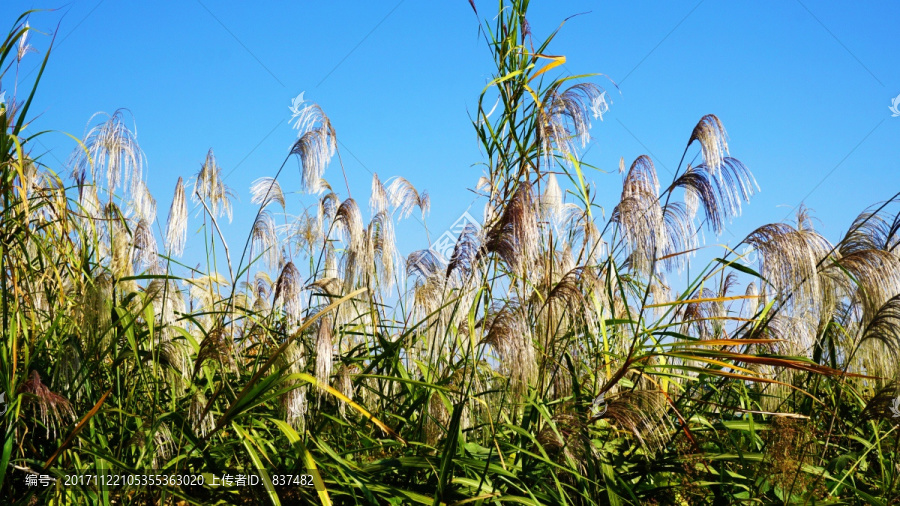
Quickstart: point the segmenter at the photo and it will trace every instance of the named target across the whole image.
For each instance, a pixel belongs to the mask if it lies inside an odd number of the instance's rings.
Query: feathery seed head
[[[478,256],[480,252],[483,238],[481,228],[472,223],[467,223],[460,234],[455,245],[447,267],[447,277],[451,276],[454,272],[458,274],[460,282],[471,278],[479,267],[479,261]]]
[[[22,29],[24,30],[18,42],[17,53],[17,62],[21,62],[24,57],[29,53],[37,53],[37,51],[32,45],[28,44],[28,39],[30,35],[31,30],[29,23],[26,21]]]
[[[231,222],[232,216],[232,210],[231,199],[234,195],[231,189],[225,184],[221,168],[217,163],[212,149],[210,149],[202,166],[195,179],[192,199],[199,203],[205,203],[214,218],[226,215]]]
[[[316,338],[316,362],[315,364],[317,381],[322,385],[329,385],[333,367],[333,351],[334,341],[333,326],[334,322],[331,314],[323,316],[320,320]]]
[[[398,254],[396,249],[393,223],[390,216],[386,210],[382,210],[375,215],[370,223],[366,232],[366,245],[365,262],[368,276],[374,281],[375,286],[387,290],[391,289],[394,278],[394,269]]]
[[[415,207],[419,207],[423,217],[430,208],[430,199],[426,192],[419,193],[409,181],[402,177],[396,177],[387,188],[387,193],[391,202],[399,214],[400,219],[409,217]]]
[[[325,169],[336,151],[336,133],[329,119],[318,105],[311,104],[299,109],[299,103],[295,103],[292,108],[294,128],[298,130],[298,138],[291,147],[291,154],[297,155],[302,168],[301,172],[303,189],[311,193],[318,193],[323,189],[321,182]]]
[[[624,180],[621,200],[613,211],[611,220],[621,228],[623,237],[629,253],[632,268],[639,272],[648,273],[654,258],[658,258],[668,243],[665,214],[658,200],[659,185],[654,166],[650,158],[642,154],[632,165]]]
[[[749,170],[740,161],[726,156],[715,170],[704,163],[695,167],[688,166],[686,171],[673,183],[674,187],[684,187],[688,215],[692,217],[701,205],[704,210],[708,227],[719,235],[723,229],[725,221],[740,214],[742,201],[748,202],[753,193],[756,182]]]
[[[79,202],[83,212],[87,219],[95,221],[100,218],[102,206],[99,199],[95,185],[91,184],[84,187],[82,189]],[[89,225],[94,226],[94,222]]]
[[[252,246],[257,253],[263,253],[267,267],[271,269],[277,269],[281,264],[283,260],[279,246],[275,223],[272,216],[269,212],[264,210],[259,213],[253,224],[251,231],[251,238]]]
[[[290,321],[295,323],[300,321],[302,314],[302,300],[301,295],[303,288],[303,281],[300,272],[296,267],[293,262],[288,262],[283,268],[276,282],[274,298],[276,304],[281,304]]]
[[[575,155],[574,143],[578,140],[583,148],[590,140],[589,130],[591,126],[590,116],[602,120],[602,115],[608,111],[609,103],[605,90],[592,83],[582,83],[572,86],[560,94],[556,88],[550,90],[545,96],[539,126],[539,132],[542,142],[544,154],[549,164],[554,147],[565,157]]]
[[[173,255],[179,256],[183,254],[186,243],[187,235],[187,228],[188,212],[183,179],[179,177],[176,186],[168,217],[166,236],[166,249]]]
[[[348,198],[340,204],[335,214],[334,221],[334,225],[337,233],[341,234],[342,238],[348,240],[351,249],[358,250],[362,247],[363,241],[363,224],[361,212],[354,199]]]
[[[553,225],[557,224],[560,220],[563,209],[563,194],[555,175],[551,172],[548,176],[545,188],[539,199],[539,203],[543,218]]]
[[[812,224],[801,219],[801,228],[795,228],[783,223],[765,225],[756,229],[742,241],[758,251],[759,272],[768,282],[768,290],[773,290],[776,296],[792,294],[785,302],[792,307],[813,307],[819,300],[823,279],[820,275],[817,264],[832,248],[827,240],[810,228]]]
[[[218,363],[226,370],[232,372],[236,372],[235,354],[231,340],[221,325],[217,325],[206,334],[200,344],[193,373],[195,376],[199,374],[203,365],[208,359]]]
[[[710,114],[703,117],[695,127],[687,144],[689,147],[695,140],[700,143],[701,151],[705,165],[715,174],[719,169],[728,153],[727,134],[719,118],[714,115]]]
[[[286,422],[297,430],[303,431],[305,426],[305,420],[308,409],[307,396],[306,398],[307,388],[305,383],[295,380],[291,380],[287,384],[294,387],[280,397],[286,414]],[[282,357],[286,365],[291,372],[296,373],[302,372],[305,368],[306,364],[306,359],[302,352],[301,348],[296,341],[289,343]]]
[[[757,313],[759,306],[759,292],[755,282],[750,282],[745,291],[746,300],[744,300],[742,306],[740,314],[742,318],[753,318]]]
[[[119,109],[111,115],[101,112],[92,116],[88,125],[98,116],[105,115],[107,120],[95,126],[86,132],[84,140],[84,149],[77,149],[73,153],[71,160],[76,179],[83,181],[84,175],[89,174],[93,182],[100,184],[100,175],[105,175],[105,185],[110,197],[119,186],[126,186],[131,183],[133,190],[141,180],[145,163],[145,155],[137,143],[136,134],[126,127],[123,117],[123,110]]]
[[[521,393],[529,383],[536,371],[537,365],[535,358],[535,351],[530,330],[521,307],[514,303],[509,303],[499,307],[493,308],[482,323],[487,332],[482,342],[493,347],[499,354],[503,362],[504,369],[513,379],[514,389]]]
[[[148,220],[141,219],[133,231],[134,260],[137,264],[144,267],[145,269],[156,265],[158,252],[156,240]]]
[[[354,397],[354,388],[351,375],[358,371],[355,365],[348,365],[344,364],[339,369],[335,379],[334,388],[336,389],[347,398],[352,400]],[[345,415],[346,403],[342,402],[339,405],[339,413],[343,418]]]
[[[188,411],[188,417],[194,430],[200,437],[204,437],[215,428],[215,421],[210,410],[206,409],[208,401],[205,395],[197,388],[191,398],[191,402]]]
[[[155,200],[146,184],[142,179],[134,184],[134,190],[132,194],[132,207],[136,216],[140,220],[144,220],[152,224],[156,219],[156,213],[157,209]]]
[[[423,278],[426,278],[443,270],[445,267],[444,263],[438,255],[430,248],[425,250],[418,250],[409,254],[406,261],[406,268],[407,276],[417,275]]]
[[[255,180],[252,184],[250,189],[251,193],[251,203],[259,205],[263,208],[267,207],[271,202],[276,202],[285,210],[286,204],[284,195],[280,185],[276,179],[269,177],[263,177]]]
[[[28,400],[35,402],[42,422],[46,426],[48,435],[52,432],[55,435],[55,427],[64,425],[64,418],[75,419],[76,415],[69,401],[65,398],[50,390],[42,381],[38,372],[33,370],[29,376],[29,380],[22,385],[21,392],[29,394],[34,397]]]
[[[373,213],[378,213],[387,209],[389,202],[387,191],[377,175],[373,173],[370,202],[370,208]]]
[[[256,272],[251,288],[254,299],[253,307],[256,312],[265,313],[270,310],[269,299],[272,292],[273,282],[266,271],[261,270]]]
[[[535,202],[531,185],[527,183],[522,183],[504,207],[501,215],[491,224],[487,226],[485,245],[486,251],[497,253],[515,272],[522,274],[530,267],[538,252],[539,244],[539,234],[537,221],[538,207]]]

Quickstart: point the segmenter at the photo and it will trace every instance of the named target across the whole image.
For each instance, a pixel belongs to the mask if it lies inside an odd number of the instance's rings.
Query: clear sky
[[[431,193],[432,211],[426,220],[433,237],[448,227],[470,204],[483,159],[468,116],[493,69],[484,41],[477,36],[478,21],[495,15],[498,2],[477,0],[478,20],[466,0],[358,2],[219,2],[208,0],[141,2],[81,0],[3,1],[0,20],[6,28],[27,8],[58,9],[31,15],[30,25],[48,34],[58,30],[55,48],[32,111],[41,114],[33,130],[52,128],[81,136],[92,113],[127,108],[133,113],[140,143],[149,161],[149,187],[157,198],[163,227],[176,178],[193,176],[211,147],[240,198],[228,239],[243,242],[253,217],[248,187],[253,179],[276,172],[296,134],[288,124],[290,100],[302,91],[325,110],[335,126],[352,195],[366,208],[372,170],[384,180],[398,174]],[[603,122],[595,122],[586,161],[610,172],[592,175],[608,214],[622,190],[617,161],[650,154],[663,184],[669,181],[694,124],[706,113],[718,114],[729,133],[731,154],[751,168],[762,190],[720,239],[733,245],[759,225],[784,219],[801,201],[813,209],[827,238],[835,241],[861,209],[900,190],[900,117],[891,117],[890,105],[900,93],[900,3],[887,1],[858,3],[782,1],[619,2],[534,0],[528,18],[538,40],[572,15],[548,52],[567,56],[566,70],[572,73],[604,72],[619,88],[601,80],[614,101]],[[398,229],[402,252],[429,247],[420,224],[410,220]],[[74,144],[62,134],[42,138],[48,162],[65,161]],[[298,166],[292,159],[282,183],[285,190],[299,190]],[[347,194],[336,158],[325,176],[342,195]],[[297,213],[314,199],[293,193],[288,211]],[[41,62],[32,54],[21,67],[24,75]],[[43,53],[50,37],[33,36],[32,43]]]

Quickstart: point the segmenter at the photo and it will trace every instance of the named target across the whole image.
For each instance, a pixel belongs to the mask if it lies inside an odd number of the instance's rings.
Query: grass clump
[[[375,175],[369,204],[343,197],[325,178],[337,148],[336,130],[322,108],[299,99],[291,106],[298,137],[281,167],[249,188],[258,213],[245,241],[235,248],[227,242],[233,195],[211,150],[195,176],[178,178],[166,225],[156,223],[157,206],[144,181],[145,159],[121,112],[97,117],[67,167],[51,167],[32,154],[27,115],[50,50],[26,97],[8,96],[0,109],[2,339],[0,367],[6,402],[0,460],[1,493],[13,503],[219,504],[587,504],[858,503],[889,504],[900,499],[897,425],[897,355],[900,345],[900,223],[892,200],[862,212],[836,244],[819,235],[804,208],[792,223],[763,224],[742,241],[758,258],[727,250],[705,266],[695,262],[702,229],[717,235],[758,189],[750,171],[730,153],[723,124],[714,114],[699,118],[671,183],[661,183],[649,156],[621,166],[623,189],[608,218],[600,212],[580,153],[610,101],[594,75],[551,78],[565,58],[546,54],[552,38],[535,41],[526,20],[527,0],[509,0],[482,30],[496,72],[481,94],[472,123],[485,156],[478,188],[486,204],[482,222],[463,225],[443,256],[432,247],[401,256],[395,244],[394,223],[429,211],[429,197],[400,176],[383,182]],[[67,474],[227,474],[259,475],[264,482],[252,487],[217,487],[196,483],[67,483]],[[310,209],[279,223],[288,213],[282,169],[295,157]],[[21,17],[0,49],[2,78],[25,57],[29,29]],[[187,241],[204,241],[205,268],[191,269],[179,262]],[[291,486],[284,474],[312,476],[313,486]],[[54,479],[48,487],[26,487],[29,474]],[[689,266],[690,277],[682,287],[666,280]]]

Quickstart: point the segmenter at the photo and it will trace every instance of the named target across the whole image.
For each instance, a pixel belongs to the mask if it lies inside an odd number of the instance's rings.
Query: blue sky
[[[194,175],[211,147],[240,198],[228,240],[243,243],[253,217],[248,187],[255,178],[275,173],[296,135],[288,124],[290,100],[299,93],[322,106],[335,125],[352,196],[366,205],[372,171],[384,179],[399,174],[431,194],[432,211],[426,220],[434,238],[470,206],[483,159],[468,117],[492,71],[490,55],[477,33],[479,19],[495,16],[497,2],[477,1],[478,20],[465,0],[433,2],[202,2],[5,1],[0,20],[7,28],[25,8],[58,9],[31,15],[31,25],[47,34],[58,29],[56,45],[32,111],[40,113],[33,130],[51,128],[81,136],[92,113],[127,108],[134,115],[139,141],[149,160],[149,187],[157,198],[163,227],[176,179]],[[900,92],[900,37],[896,29],[900,3],[883,1],[860,4],[800,1],[605,2],[601,1],[533,1],[528,18],[538,40],[574,13],[548,51],[567,56],[566,70],[572,73],[603,72],[620,87],[601,81],[614,101],[603,122],[595,122],[586,161],[610,172],[591,175],[607,212],[614,206],[622,185],[616,170],[620,156],[629,163],[642,153],[651,155],[664,185],[669,180],[694,125],[706,113],[718,114],[729,132],[731,154],[751,168],[762,190],[719,240],[734,244],[759,225],[784,219],[801,201],[813,209],[826,236],[835,241],[861,209],[900,190],[900,117],[891,117],[890,103]],[[43,137],[36,150],[49,150],[45,162],[65,161],[74,143],[60,134]],[[399,228],[402,252],[429,246],[420,225],[410,220]],[[291,160],[282,183],[286,190],[299,190],[297,163]],[[343,194],[347,193],[336,158],[325,176]],[[287,211],[297,213],[315,201],[309,196],[292,194]],[[41,61],[32,54],[21,67],[25,75]],[[34,36],[31,42],[43,53],[50,37]]]

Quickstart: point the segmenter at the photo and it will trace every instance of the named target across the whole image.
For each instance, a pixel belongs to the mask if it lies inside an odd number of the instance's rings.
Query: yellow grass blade
[[[710,358],[684,354],[674,353],[667,353],[666,356],[670,356],[687,360],[692,360],[700,362],[704,362],[723,367],[740,371],[755,376],[759,374],[751,370],[722,361]]]
[[[534,54],[535,57],[543,58],[552,60],[535,73],[529,80],[530,82],[542,74],[552,69],[565,63],[567,58],[563,55],[557,56],[538,54]]]
[[[751,299],[761,298],[759,295],[742,295],[738,296],[717,297],[707,298],[702,298],[682,300],[675,301],[655,304],[651,304],[646,306],[648,308],[662,307],[683,304],[706,302],[722,302],[734,300]]]
[[[785,341],[781,339],[712,339],[708,340],[688,341],[681,341],[669,344],[671,346],[737,346],[755,344],[770,344]]]
[[[93,407],[79,422],[63,443],[51,456],[44,465],[44,469],[47,470],[63,451],[70,446],[76,436],[85,426],[90,418],[97,414],[107,398],[111,393],[111,389],[101,396],[101,397]]]
[[[387,434],[393,437],[405,445],[407,442],[388,426],[384,423],[375,417],[363,407],[347,397],[343,394],[329,385],[319,383],[315,377],[306,373],[294,373],[285,377],[285,380],[298,379],[305,381],[330,394],[348,405],[366,418],[371,421]]]

